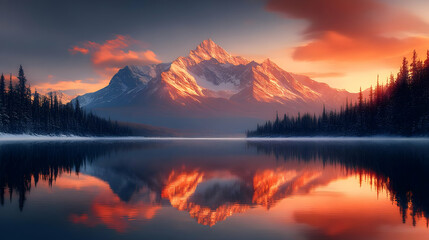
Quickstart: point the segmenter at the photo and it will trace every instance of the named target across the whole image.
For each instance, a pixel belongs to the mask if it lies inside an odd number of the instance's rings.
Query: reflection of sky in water
[[[334,143],[293,143],[199,142],[171,142],[124,144],[108,143],[100,144],[40,144],[33,146],[20,147],[21,153],[17,155],[13,145],[1,148],[0,173],[14,169],[15,175],[7,174],[0,177],[0,186],[4,186],[4,206],[0,208],[0,219],[3,235],[19,238],[43,236],[44,231],[61,234],[68,240],[81,236],[96,237],[137,239],[142,237],[153,238],[213,239],[224,238],[272,239],[285,238],[318,239],[426,239],[429,235],[427,227],[427,183],[423,181],[428,171],[428,151],[423,143]],[[35,188],[35,178],[31,176],[31,188],[23,180],[32,174],[38,173],[39,179]],[[56,171],[61,176],[49,183],[49,179]],[[66,169],[74,169],[73,164],[79,165],[79,174]],[[14,191],[11,202],[9,198],[9,185]],[[25,198],[22,211],[17,206]]]

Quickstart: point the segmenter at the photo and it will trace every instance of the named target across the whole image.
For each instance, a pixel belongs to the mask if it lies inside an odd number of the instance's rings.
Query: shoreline
[[[362,141],[429,141],[429,137],[410,137],[396,136],[350,137],[325,136],[305,137],[148,137],[140,136],[142,137],[131,136],[127,137],[121,136],[111,136],[99,137],[68,135],[43,135],[21,134],[0,134],[0,142],[33,142],[48,141],[236,141],[259,142],[301,142],[332,142],[345,141],[349,142]]]

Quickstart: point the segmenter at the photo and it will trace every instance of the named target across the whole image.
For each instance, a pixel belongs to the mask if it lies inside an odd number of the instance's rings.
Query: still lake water
[[[429,215],[429,140],[361,140],[357,141],[338,139],[331,141],[288,140],[284,141],[206,140],[90,141],[62,142],[0,142],[0,234],[3,239],[285,239],[375,239],[379,240],[390,239],[429,239],[428,219]]]

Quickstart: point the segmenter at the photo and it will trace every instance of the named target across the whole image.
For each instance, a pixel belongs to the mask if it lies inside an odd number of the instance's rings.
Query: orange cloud
[[[89,53],[89,49],[84,48],[76,46],[75,46],[72,48],[68,50],[72,53],[70,54],[73,54],[80,53],[85,55]]]
[[[149,50],[138,51],[129,49],[132,46],[143,46],[144,44],[138,41],[133,39],[129,36],[117,35],[115,39],[108,40],[101,44],[99,43],[89,41],[83,45],[83,47],[76,46],[72,48],[72,49],[82,53],[87,54],[75,49],[84,49],[88,51],[91,55],[91,60],[94,66],[99,69],[110,70],[116,70],[123,67],[127,65],[144,65],[161,62],[153,51]]]
[[[38,86],[38,88],[48,88],[58,90],[65,89],[69,90],[71,89],[76,91],[76,94],[81,94],[98,90],[107,85],[110,78],[120,69],[128,65],[147,65],[161,62],[153,51],[147,49],[143,50],[141,48],[146,48],[145,44],[128,36],[120,35],[116,35],[114,39],[107,40],[103,43],[99,43],[88,41],[79,46],[75,46],[70,49],[69,50],[71,54],[81,53],[85,55],[89,54],[94,70],[102,77],[95,83],[90,83],[81,80],[77,80],[70,82],[60,82],[53,84],[44,84],[44,86]],[[132,49],[130,48],[140,48],[140,50]]]
[[[295,48],[292,56],[295,60],[316,61],[352,62],[396,58],[407,54],[414,49],[426,48],[429,44],[429,38],[425,35],[429,34],[429,24],[403,9],[396,8],[378,0],[310,0],[306,1],[294,0],[268,0],[266,10],[279,13],[288,18],[300,19],[309,22],[308,26],[303,33],[304,38],[309,42]]]
[[[84,93],[98,90],[104,87],[108,84],[109,80],[107,79],[97,81],[93,81],[90,79],[83,80],[63,81],[53,82],[55,83],[45,82],[35,85],[31,87],[35,89],[40,93],[44,94],[51,91],[55,91],[59,90],[63,91],[67,90],[69,92],[73,93],[72,96],[76,96]]]
[[[381,59],[388,59],[405,56],[413,49],[421,49],[429,46],[429,38],[421,37],[410,37],[403,39],[373,36],[351,37],[334,32],[326,32],[320,37],[305,45],[296,48],[293,54],[293,58],[296,60],[319,61],[317,60],[340,61],[363,61]],[[394,61],[397,66],[399,61]]]

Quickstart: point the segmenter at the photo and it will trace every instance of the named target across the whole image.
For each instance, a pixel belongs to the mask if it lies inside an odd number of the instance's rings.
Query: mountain
[[[41,94],[47,97],[49,97],[51,94],[52,96],[56,95],[59,101],[60,101],[64,104],[65,104],[71,101],[75,98],[76,98],[76,95],[73,96],[66,93],[60,90],[55,90],[57,91],[51,91],[44,94]]]
[[[324,103],[327,109],[339,108],[348,99],[355,100],[358,94],[332,88],[326,84],[317,82],[307,77],[287,72],[268,59],[261,63],[251,61],[239,56],[233,56],[209,39],[202,42],[195,50],[191,50],[188,56],[178,58],[172,62],[145,66],[127,66],[117,72],[106,87],[96,92],[78,96],[81,106],[102,116],[122,121],[141,123],[190,131],[197,131],[202,134],[210,134],[241,133],[258,123],[262,122],[277,112],[281,114],[296,114],[300,112],[321,112]]]

